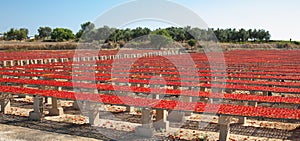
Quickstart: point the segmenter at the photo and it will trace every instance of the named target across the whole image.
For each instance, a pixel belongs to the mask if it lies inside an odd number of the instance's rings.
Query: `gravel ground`
[[[31,129],[17,126],[8,125],[4,124],[0,124],[0,141],[64,141],[68,140],[75,141],[96,141],[96,139],[82,137],[69,135],[67,134],[62,134],[51,132],[44,131]]]
[[[146,140],[142,138],[137,138],[134,134],[134,128],[140,124],[141,115],[123,112],[121,112],[123,107],[113,106],[107,108],[111,111],[117,110],[119,112],[112,112],[112,114],[104,115],[101,116],[101,124],[94,126],[87,125],[88,119],[80,114],[80,111],[72,109],[68,104],[64,104],[65,116],[47,117],[42,122],[32,121],[28,119],[28,112],[32,110],[32,103],[28,102],[20,102],[12,101],[12,115],[4,115],[0,114],[0,140],[50,140],[93,140],[110,140],[114,139],[121,140]],[[231,141],[239,140],[260,140],[262,141],[267,140],[272,141],[287,140],[300,141],[300,132],[299,123],[289,123],[269,121],[262,121],[248,118],[246,126],[238,124],[231,124],[230,139]],[[166,140],[168,136],[173,135],[181,136],[186,139],[190,139],[196,135],[207,136],[210,141],[217,140],[218,136],[219,128],[217,124],[217,117],[213,117],[213,121],[206,121],[201,115],[193,114],[185,123],[170,123],[171,131],[168,133],[160,133],[159,131],[153,139],[156,140]],[[207,124],[207,126],[202,127],[203,124]]]

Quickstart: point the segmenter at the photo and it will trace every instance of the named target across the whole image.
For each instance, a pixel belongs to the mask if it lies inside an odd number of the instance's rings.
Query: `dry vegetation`
[[[82,46],[80,45],[76,42],[27,42],[7,41],[4,41],[0,42],[0,50],[12,51],[27,50],[68,50],[75,49]],[[300,45],[294,43],[284,42],[274,42],[270,43],[219,43],[220,47],[225,50],[249,49],[260,49],[264,50],[273,49],[300,49]],[[102,45],[102,48],[114,48],[117,46],[121,46],[121,43],[110,43]],[[182,46],[188,49],[192,49],[191,48],[187,43],[181,43],[180,47],[181,46]],[[201,50],[201,42],[200,45],[197,45],[199,50]],[[94,44],[88,44],[89,48]],[[130,42],[127,46],[132,46]]]
[[[61,50],[72,49],[76,49],[77,45],[77,43],[75,42],[20,42],[2,41],[2,42],[0,45],[0,50],[6,50],[10,51],[19,50]]]

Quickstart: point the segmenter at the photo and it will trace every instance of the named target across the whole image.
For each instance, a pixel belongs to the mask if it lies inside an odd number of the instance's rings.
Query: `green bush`
[[[195,39],[192,39],[188,40],[189,47],[190,46],[192,47],[196,45],[197,41]]]

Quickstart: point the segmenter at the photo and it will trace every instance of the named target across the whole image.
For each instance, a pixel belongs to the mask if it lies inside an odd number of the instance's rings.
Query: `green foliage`
[[[159,48],[168,45],[172,40],[180,42],[190,42],[191,46],[196,46],[193,44],[194,40],[203,41],[215,41],[226,42],[236,42],[259,41],[269,41],[271,36],[270,36],[269,32],[262,29],[257,30],[248,29],[250,30],[242,29],[219,29],[215,30],[211,28],[207,29],[201,29],[196,27],[192,28],[190,26],[184,27],[170,27],[163,29],[159,29],[152,31],[148,28],[138,27],[134,29],[117,29],[106,26],[99,28],[95,29],[95,25],[90,22],[88,22],[81,24],[81,28],[76,34],[76,38],[85,41],[90,42],[95,41],[103,43],[114,42],[128,42],[134,39],[134,40],[147,41],[150,37],[150,41]],[[164,38],[159,38],[152,35],[162,36]],[[148,36],[145,38],[139,38],[144,36]],[[81,36],[84,35],[84,37]]]
[[[214,32],[217,38],[220,42],[239,42],[256,41],[269,41],[271,36],[269,32],[262,29],[256,30],[257,29],[251,30],[253,29],[246,30],[242,28],[238,30],[237,29],[233,29],[229,28],[230,29],[220,29],[214,30]]]
[[[172,39],[172,37],[166,29],[158,29],[152,32],[153,35],[160,35],[165,37],[168,38]]]
[[[8,32],[4,33],[4,39],[9,40],[23,40],[27,39],[28,33],[29,32],[28,29],[24,28],[17,29],[11,28]]]
[[[110,41],[116,42],[123,41],[128,42],[134,39],[137,40],[141,40],[142,42],[145,38],[143,37],[146,36],[150,34],[151,30],[148,28],[144,28],[138,27],[134,29],[125,28],[127,29],[113,29],[111,34],[110,35],[108,39]]]
[[[76,34],[77,35],[75,35],[77,40],[79,40],[82,36],[84,32],[83,30],[79,30]]]
[[[90,31],[94,29],[95,27],[95,25],[94,24],[90,22],[86,22],[86,23],[81,24],[81,29],[85,31]]]
[[[114,28],[110,28],[107,26],[103,26],[103,27],[96,29],[96,33],[95,40],[98,40],[107,42],[107,41],[109,37],[114,31],[115,30]]]
[[[148,28],[138,27],[134,29],[118,29],[105,26],[96,29],[94,24],[90,22],[86,22],[81,25],[81,29],[74,35],[71,30],[64,28],[57,28],[53,30],[49,27],[39,27],[38,32],[36,39],[42,39],[45,41],[50,41],[49,38],[50,36],[53,41],[66,41],[74,39],[80,40],[86,42],[108,43],[110,42],[117,43],[121,42],[123,45],[127,42],[133,40],[136,42],[146,42],[150,40],[152,44],[159,48],[170,44],[172,40],[179,42],[187,42],[191,46],[195,46],[197,42],[195,41],[209,41],[232,42],[237,42],[241,43],[248,42],[269,42],[271,37],[270,32],[262,29],[251,29],[247,30],[242,28],[240,29],[214,29],[210,28],[206,29],[202,29],[197,27],[193,27],[188,26],[184,27],[170,27],[163,29],[159,29],[152,31]],[[4,33],[3,39],[8,40],[22,40],[27,39],[28,33],[28,29],[22,28],[18,29],[11,28],[8,32]],[[299,42],[294,42],[294,44],[299,45]]]
[[[300,45],[300,42],[294,41],[292,42],[296,45]]]
[[[137,38],[150,34],[151,30],[149,28],[145,28],[137,27],[137,28],[132,30],[132,38]]]
[[[192,47],[196,45],[197,41],[198,40],[192,39],[188,40],[189,47],[190,46]]]
[[[70,29],[62,28],[55,28],[51,34],[51,38],[52,40],[61,42],[62,41],[68,41],[74,39],[75,39],[75,35],[73,33]]]
[[[102,43],[106,42],[107,44],[109,40],[109,38],[116,29],[112,28],[110,28],[107,26],[103,26],[103,27],[95,29],[91,28],[83,30],[82,28],[82,30],[83,34],[81,35],[80,40],[86,42],[91,42],[96,41]],[[80,32],[79,34],[78,32],[77,37],[79,37]]]
[[[76,37],[77,39],[81,38],[83,34],[91,31],[95,28],[95,25],[94,24],[90,22],[86,22],[86,23],[81,24],[81,29],[76,33]]]
[[[22,40],[27,39],[29,31],[27,30],[29,29],[23,28],[22,28],[16,31],[16,39],[18,40]]]
[[[168,27],[170,28],[166,28],[166,30],[170,36],[171,36],[173,40],[177,41],[181,41],[185,40],[187,36],[188,36],[186,30],[185,32],[183,28],[173,27]]]
[[[249,32],[242,28],[243,29],[240,29],[238,33],[239,37],[238,35],[239,39],[238,40],[243,42],[248,41],[249,37]]]
[[[242,28],[238,30],[236,29],[219,29],[215,30],[210,28],[211,29],[201,29],[196,27],[192,28],[188,26],[186,27],[171,27],[164,29],[158,29],[151,32],[151,30],[147,28],[143,28],[139,27],[134,29],[121,29],[109,28],[108,26],[104,26],[104,27],[93,30],[86,34],[86,38],[80,38],[86,41],[105,41],[106,43],[111,41],[113,42],[117,42],[121,41],[128,42],[134,39],[137,40],[138,37],[142,41],[146,39],[150,38],[151,43],[157,47],[160,48],[169,44],[173,40],[180,42],[190,42],[189,45],[195,46],[194,40],[205,41],[215,41],[226,42],[237,42],[258,41],[269,41],[270,35],[268,31],[252,29],[248,30]],[[146,38],[141,38],[140,37],[151,34]],[[154,35],[159,35],[157,36],[152,36]],[[162,36],[163,37],[158,37],[158,36]]]
[[[172,36],[170,35],[166,29],[160,29],[153,31],[150,36],[150,39],[151,43],[155,48],[160,49],[163,47],[164,47],[168,45],[172,42]]]
[[[40,39],[42,39],[49,38],[51,36],[52,30],[50,27],[39,27],[38,32],[38,36],[36,36]]]

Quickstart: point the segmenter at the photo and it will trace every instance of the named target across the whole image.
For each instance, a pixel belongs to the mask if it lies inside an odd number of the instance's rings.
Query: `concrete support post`
[[[7,114],[10,110],[10,99],[4,99],[0,101],[1,108],[1,112],[3,112],[3,114]]]
[[[142,126],[139,126],[135,128],[135,133],[136,135],[149,138],[153,137],[155,130],[153,127],[152,118],[151,109],[149,108],[143,108],[142,111]]]
[[[45,104],[50,104],[48,105],[52,104],[52,98],[50,97],[46,97],[45,100]]]
[[[43,111],[40,109],[43,108],[39,106],[43,103],[43,102],[41,98],[40,97],[40,96],[35,95],[34,98],[34,111],[30,112],[29,118],[33,120],[41,120],[42,118]]]
[[[62,91],[62,87],[57,87],[58,92],[59,91]]]
[[[49,115],[54,116],[58,116],[63,115],[63,109],[59,103],[58,102],[57,98],[54,98],[53,96],[52,101],[52,107],[53,108],[49,109]]]
[[[247,118],[245,117],[238,117],[238,123],[243,124],[243,125],[247,123],[246,122]],[[247,106],[248,104],[246,101],[244,102],[240,102],[239,105],[242,105]]]
[[[80,110],[80,108],[83,103],[83,102],[78,101],[74,101],[72,107],[76,110]]]
[[[273,95],[272,92],[268,91],[263,91],[263,96],[272,96]]]
[[[238,123],[243,124],[243,125],[246,124],[247,118],[245,117],[239,117],[238,119]]]
[[[10,67],[14,66],[14,61],[10,61]]]
[[[153,127],[152,120],[152,116],[151,111],[153,111],[149,108],[143,108],[142,111],[142,120],[141,118],[142,122],[142,126],[145,127],[149,127],[149,128]]]
[[[23,61],[24,60],[20,60],[20,66],[24,66]]]
[[[234,93],[233,92],[233,89],[225,89],[224,92],[230,94]]]
[[[208,98],[207,104],[208,103],[214,103],[214,100],[212,98]]]
[[[152,98],[155,99],[159,99],[160,97],[160,95],[156,94],[152,94]]]
[[[220,128],[219,139],[219,141],[228,141],[229,139],[230,129],[230,125],[231,117],[229,116],[220,116],[219,119],[218,123]]]
[[[100,120],[100,112],[99,107],[97,103],[87,102],[86,103],[86,107],[88,111],[89,124],[94,125],[95,125],[99,124]]]
[[[170,110],[168,115],[167,120],[171,122],[185,122],[185,112],[178,111],[174,111]]]
[[[16,62],[17,66],[20,66],[21,62],[20,64],[20,60],[19,60],[17,61]]]
[[[134,107],[130,106],[125,106],[126,108],[125,112],[133,113],[134,111]]]
[[[206,92],[206,88],[204,87],[200,87],[200,92]]]
[[[166,129],[164,130],[169,131],[169,121],[167,121],[167,112],[166,110],[158,109],[156,111],[156,118],[154,124],[154,128],[157,130],[162,129]]]
[[[26,65],[29,65],[30,64],[30,60],[26,60]]]
[[[7,61],[3,61],[3,67],[7,67]]]
[[[249,101],[249,106],[252,106],[257,107],[258,106],[258,102],[251,101],[250,103]]]
[[[99,110],[90,110],[89,113],[88,117],[89,119],[89,124],[91,125],[95,125],[99,124],[100,120]]]

